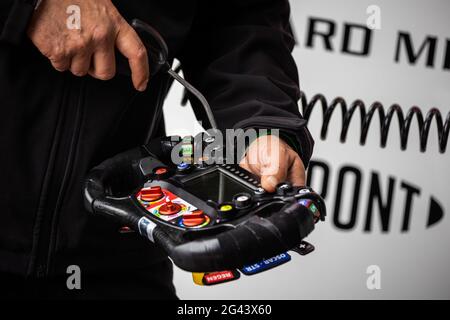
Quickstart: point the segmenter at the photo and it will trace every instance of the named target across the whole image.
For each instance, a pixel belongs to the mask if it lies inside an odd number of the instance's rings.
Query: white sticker
[[[138,223],[139,233],[143,236],[147,238],[151,241],[154,242],[153,233],[153,231],[157,225],[146,217],[142,217],[139,221]]]

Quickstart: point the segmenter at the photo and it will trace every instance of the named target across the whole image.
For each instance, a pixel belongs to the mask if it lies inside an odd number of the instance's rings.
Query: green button
[[[188,155],[192,155],[193,154],[193,150],[192,145],[188,144],[190,145],[183,145],[181,149],[184,156]]]

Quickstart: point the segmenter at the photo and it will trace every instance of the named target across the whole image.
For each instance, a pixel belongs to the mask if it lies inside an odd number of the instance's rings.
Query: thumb
[[[278,178],[274,175],[263,175],[261,178],[261,186],[268,192],[274,192],[276,188],[276,185],[280,182]]]
[[[274,168],[263,167],[261,171],[261,186],[268,192],[273,192],[276,190],[276,186],[280,183],[286,180],[287,176],[288,166],[285,161],[281,161],[277,171],[272,169]]]

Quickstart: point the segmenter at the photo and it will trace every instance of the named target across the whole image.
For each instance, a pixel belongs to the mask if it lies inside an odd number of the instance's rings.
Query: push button
[[[292,192],[292,185],[290,183],[286,182],[285,182],[277,185],[276,189],[276,193],[279,195],[287,195],[291,190]]]
[[[225,212],[229,212],[233,210],[233,206],[228,204],[223,204],[225,205],[221,205],[219,208],[220,211]]]
[[[265,189],[261,188],[263,187],[258,187],[255,192],[255,193],[257,196],[261,196],[265,194],[266,193]]]
[[[133,233],[134,231],[127,226],[124,226],[119,229],[119,233],[124,234]]]
[[[171,201],[169,197],[166,198],[166,203],[159,207],[159,210],[158,210],[161,215],[172,215],[177,213],[181,211],[181,205],[178,204]]]
[[[196,284],[202,286],[206,285],[207,286],[218,284],[230,281],[239,279],[240,277],[240,273],[236,270],[228,270],[226,271],[215,272],[201,273],[192,273],[193,281]]]
[[[193,146],[193,137],[191,136],[187,136],[182,139],[181,151],[183,160],[183,161],[187,163],[192,163],[193,153],[194,155]]]
[[[153,170],[153,173],[157,175],[164,175],[168,173],[168,168],[164,167],[158,167]]]
[[[184,226],[189,227],[195,227],[201,225],[206,222],[206,217],[202,210],[197,210],[192,213],[183,215],[182,222]]]
[[[189,172],[192,168],[192,165],[191,165],[187,163],[183,162],[177,165],[177,172],[181,173],[185,173]]]
[[[234,204],[237,209],[242,209],[248,207],[252,204],[252,199],[250,194],[246,193],[240,193],[235,196],[234,195],[233,202]]]
[[[302,242],[291,250],[294,251],[298,253],[303,256],[308,254],[315,250],[315,247],[311,244],[305,241],[300,241]]]
[[[224,203],[218,206],[218,208],[217,213],[221,220],[226,220],[230,219],[234,217],[236,213],[235,207],[232,204],[228,203]]]
[[[164,195],[164,194],[160,186],[153,186],[148,189],[145,189],[141,190],[141,200],[149,202],[155,201],[161,199]]]
[[[307,208],[314,216],[315,222],[316,222],[320,219],[321,215],[320,212],[315,204],[312,200],[308,199],[300,199],[297,203]]]

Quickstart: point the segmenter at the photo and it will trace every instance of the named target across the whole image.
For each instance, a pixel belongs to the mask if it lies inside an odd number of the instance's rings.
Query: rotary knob
[[[205,215],[202,210],[197,210],[193,212],[192,213],[183,215],[182,222],[184,226],[189,227],[196,227],[201,225],[206,222],[207,219]]]
[[[149,202],[155,201],[161,199],[164,195],[164,194],[160,186],[153,186],[149,188],[141,190],[141,200]]]
[[[288,193],[292,191],[292,184],[288,182],[284,182],[279,184],[276,186],[276,193],[283,196],[288,194]]]
[[[160,206],[159,210],[158,210],[161,215],[172,215],[177,213],[181,211],[182,207],[178,204],[171,201],[169,197],[166,198],[166,203],[161,206]]]
[[[250,194],[246,193],[238,193],[240,194],[235,195],[233,199],[234,206],[238,209],[241,209],[249,207],[252,203],[252,198]]]

